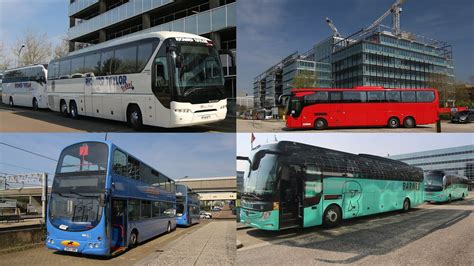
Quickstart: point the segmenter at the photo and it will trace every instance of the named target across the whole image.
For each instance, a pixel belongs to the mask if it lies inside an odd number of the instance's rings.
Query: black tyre
[[[38,103],[36,98],[33,98],[32,105],[33,110],[36,110],[34,111],[38,110]]]
[[[9,105],[10,107],[14,107],[14,104],[13,99],[11,96],[9,100]]]
[[[73,119],[77,119],[78,117],[78,112],[76,103],[73,100],[70,104],[69,113],[71,118]]]
[[[324,227],[328,228],[332,228],[337,226],[339,225],[341,220],[342,220],[342,216],[341,211],[339,207],[335,205],[331,205],[325,210],[323,218],[323,223]]]
[[[62,101],[60,105],[60,112],[63,116],[68,117],[69,115],[67,106],[65,101]]]
[[[327,128],[327,122],[326,120],[322,118],[319,118],[315,120],[314,125],[315,129],[319,130],[323,130]]]
[[[143,126],[143,121],[141,112],[138,106],[132,106],[129,108],[128,115],[128,121],[131,127],[136,130],[138,131],[142,130]]]
[[[138,234],[136,230],[132,231],[132,232],[130,236],[129,243],[129,248],[133,248],[133,247],[137,246],[138,242]]]
[[[412,128],[416,126],[416,124],[414,118],[410,117],[406,117],[404,120],[403,124],[405,128]]]
[[[398,128],[400,126],[400,122],[398,118],[394,117],[391,117],[388,121],[388,127],[391,128]]]
[[[406,198],[403,203],[402,210],[402,212],[408,212],[410,209],[410,200],[407,198]]]

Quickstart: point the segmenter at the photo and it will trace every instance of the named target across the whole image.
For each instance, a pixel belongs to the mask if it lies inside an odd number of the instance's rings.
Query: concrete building
[[[70,0],[68,13],[69,17],[69,28],[68,32],[69,50],[73,51],[84,47],[139,32],[164,31],[177,31],[197,34],[212,39],[219,49],[231,50],[235,58],[236,48],[236,0],[231,0]],[[222,56],[226,81],[226,90],[229,98],[235,98],[236,84],[236,68],[232,67],[231,60],[226,56]]]
[[[453,172],[462,175],[467,176],[471,182],[474,182],[474,145],[463,146],[441,149],[418,152],[413,153],[390,156],[391,159],[399,160],[408,164],[422,168],[426,172],[432,170],[443,170]]]
[[[199,178],[184,178],[176,180],[177,183],[183,184],[189,187],[197,193],[199,194],[202,205],[209,206],[214,206],[216,202],[232,201],[233,203],[237,199],[236,178],[235,176],[233,177],[221,177]]]

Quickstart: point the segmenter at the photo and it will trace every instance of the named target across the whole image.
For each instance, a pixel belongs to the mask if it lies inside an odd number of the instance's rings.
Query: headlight
[[[191,110],[189,109],[175,109],[174,111],[178,113],[191,113]]]
[[[54,240],[52,238],[50,243],[53,244],[54,244]]]
[[[94,245],[95,248],[98,248],[100,246],[98,245],[100,244],[96,243]]]
[[[93,248],[93,244],[91,243],[89,243],[89,248],[93,249],[91,248]]]

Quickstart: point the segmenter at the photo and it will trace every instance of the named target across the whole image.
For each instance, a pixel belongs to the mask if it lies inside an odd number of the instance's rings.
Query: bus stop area
[[[237,241],[243,244],[237,250],[237,265],[291,264],[297,261],[302,265],[325,264],[341,264],[354,263],[359,264],[382,265],[389,261],[394,264],[402,264],[464,265],[474,261],[473,245],[474,232],[471,227],[474,223],[474,193],[471,192],[469,196],[462,200],[444,204],[430,204],[426,203],[406,213],[392,212],[345,220],[340,227],[325,229],[320,226],[301,229],[297,228],[276,232],[259,230],[241,225],[237,225]]]

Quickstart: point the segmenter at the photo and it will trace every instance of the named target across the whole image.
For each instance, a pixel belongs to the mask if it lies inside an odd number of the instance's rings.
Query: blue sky
[[[276,62],[295,51],[304,52],[312,48],[315,43],[333,34],[325,21],[326,16],[332,19],[341,34],[345,36],[368,26],[385,12],[396,0],[334,0],[330,1],[318,0],[239,0],[238,5],[237,41],[238,53],[238,89],[252,92],[253,78],[267,69]],[[468,81],[469,76],[474,75],[474,0],[407,0],[402,7],[401,26],[402,30],[447,42],[453,45],[453,51],[456,79],[464,81]],[[390,26],[392,15],[381,23]]]
[[[4,53],[10,53],[10,47],[16,43],[17,39],[21,38],[26,30],[31,30],[40,34],[47,33],[49,39],[54,45],[60,42],[61,38],[66,34],[69,27],[68,8],[69,0],[0,0],[0,42],[3,42],[6,47]]]
[[[144,162],[174,179],[181,178],[185,176],[194,177],[219,177],[235,175],[235,134],[213,134],[187,133],[175,134],[171,133],[149,134],[118,134],[109,134],[107,139]],[[33,134],[21,133],[8,134],[2,133],[0,137],[0,141],[16,146],[53,158],[57,160],[62,149],[68,145],[85,140],[104,140],[105,134],[85,133],[86,134],[58,133],[54,134],[38,133]],[[0,144],[0,172],[14,174],[41,172],[55,173],[56,162],[23,152]]]
[[[363,153],[381,156],[394,155],[460,146],[474,144],[474,135],[469,133],[445,133],[441,134],[421,133],[406,133],[402,134],[392,133],[375,134],[371,133],[360,133],[356,134],[346,133],[326,134],[282,133],[276,134],[268,133],[255,133],[256,139],[253,146],[275,142],[275,135],[278,141],[289,140],[342,151],[356,154]],[[237,133],[237,155],[242,156],[248,156],[251,150],[250,141],[251,133]],[[248,168],[248,164],[242,161],[237,161],[237,170],[244,171]]]

